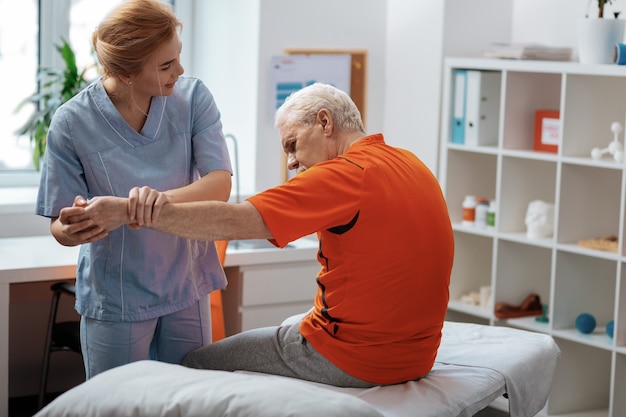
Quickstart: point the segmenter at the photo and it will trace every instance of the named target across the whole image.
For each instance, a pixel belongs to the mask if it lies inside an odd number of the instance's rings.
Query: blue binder
[[[457,144],[464,144],[465,140],[466,95],[467,85],[467,71],[462,69],[454,69],[454,93],[452,107],[452,130],[451,142]]]

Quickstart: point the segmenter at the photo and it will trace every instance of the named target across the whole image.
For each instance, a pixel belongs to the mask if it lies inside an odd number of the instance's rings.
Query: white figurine
[[[527,227],[527,237],[530,239],[545,238],[552,238],[554,225],[554,204],[539,200],[534,200],[529,203],[525,219],[525,223]]]
[[[619,141],[618,136],[622,131],[622,125],[618,122],[613,122],[611,125],[611,130],[613,133],[613,139],[607,148],[593,148],[591,152],[591,157],[596,160],[601,159],[607,153],[611,154],[616,162],[622,162],[624,154],[623,145]]]

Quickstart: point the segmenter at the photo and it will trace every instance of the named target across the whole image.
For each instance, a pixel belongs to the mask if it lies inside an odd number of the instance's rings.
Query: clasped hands
[[[133,229],[138,229],[144,226],[149,227],[157,220],[162,207],[170,202],[167,194],[145,186],[131,188],[128,198],[109,196],[98,196],[88,200],[82,196],[76,196],[72,206],[61,209],[58,220],[61,224],[62,233],[68,245],[74,245],[92,242],[106,237],[108,233],[127,223]]]

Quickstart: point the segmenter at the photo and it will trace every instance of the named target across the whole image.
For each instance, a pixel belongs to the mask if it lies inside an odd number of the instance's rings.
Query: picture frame
[[[537,109],[535,113],[534,140],[534,151],[557,153],[560,142],[561,135],[560,128],[560,111],[552,109]]]

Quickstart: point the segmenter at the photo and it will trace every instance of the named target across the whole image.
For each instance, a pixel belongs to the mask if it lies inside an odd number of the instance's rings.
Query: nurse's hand
[[[57,241],[65,246],[74,246],[99,240],[107,235],[106,230],[94,223],[86,212],[85,208],[88,203],[82,196],[76,196],[72,207],[67,207],[60,210],[59,216],[51,219],[50,231]]]
[[[167,194],[146,186],[141,187],[134,187],[129,191],[128,206],[130,220],[136,227],[147,226],[151,226],[157,219],[163,205],[170,202]]]

